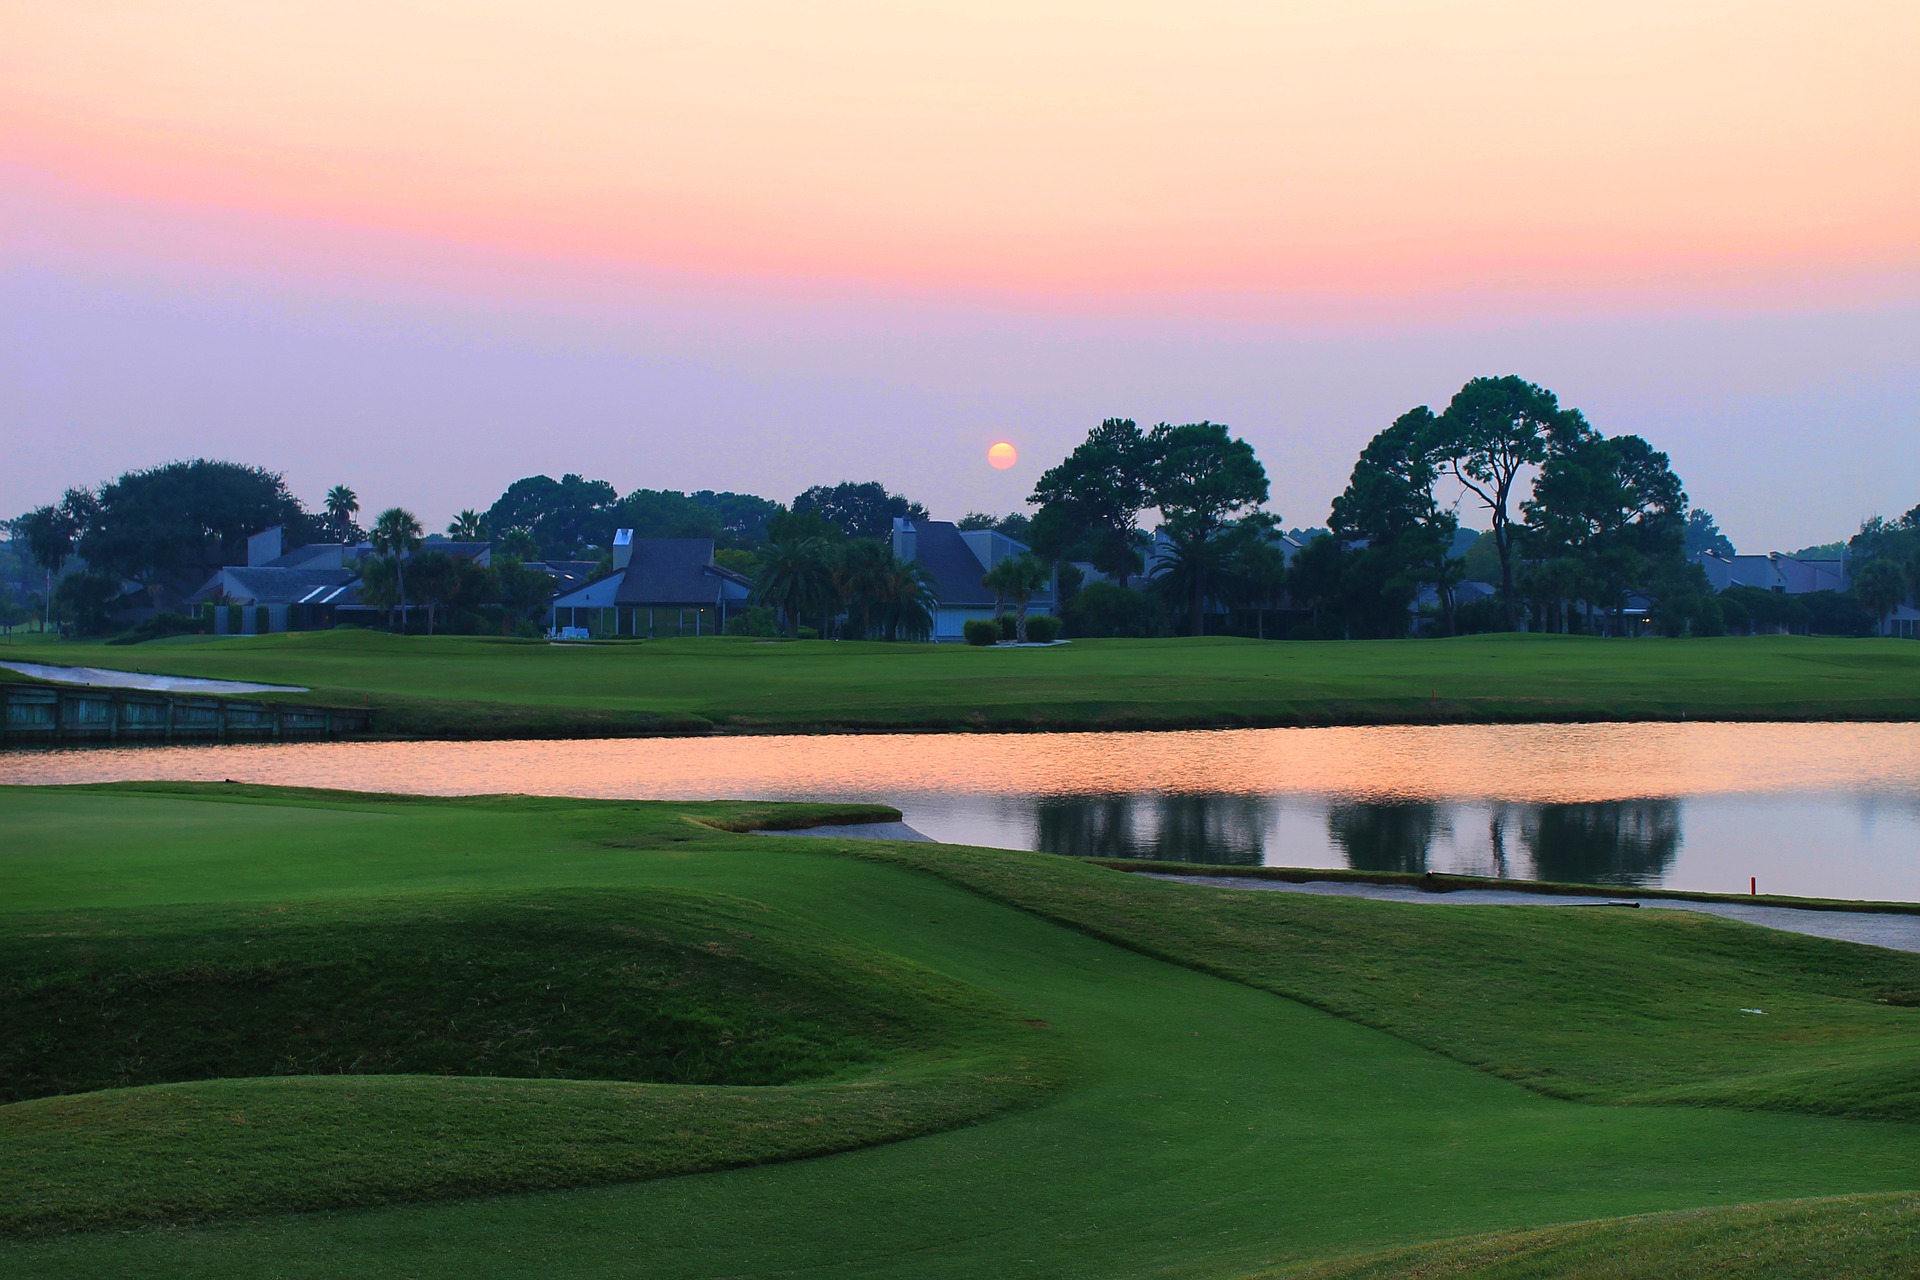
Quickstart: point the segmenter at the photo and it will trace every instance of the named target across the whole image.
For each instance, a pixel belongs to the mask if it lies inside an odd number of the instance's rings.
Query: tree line
[[[1028,514],[966,514],[961,529],[997,529],[1033,548],[996,566],[991,588],[1020,631],[1031,599],[1056,577],[1070,634],[1090,635],[1202,634],[1211,624],[1262,636],[1276,614],[1289,635],[1331,638],[1405,636],[1418,602],[1431,602],[1434,630],[1614,631],[1634,595],[1653,601],[1653,624],[1670,635],[1757,627],[1865,631],[1920,588],[1920,507],[1894,520],[1870,519],[1847,545],[1855,585],[1844,597],[1758,599],[1752,590],[1713,594],[1694,559],[1700,550],[1734,551],[1709,513],[1693,507],[1667,456],[1637,435],[1606,436],[1545,388],[1513,376],[1470,380],[1441,411],[1415,406],[1369,440],[1321,528],[1290,531],[1298,551],[1281,540],[1265,470],[1250,444],[1213,421],[1140,427],[1133,419],[1107,418],[1033,486]],[[492,574],[438,548],[408,511],[392,507],[363,529],[357,495],[345,484],[330,488],[319,511],[308,512],[276,471],[198,458],[128,473],[95,489],[79,488],[8,523],[17,583],[23,558],[43,574],[42,615],[99,631],[124,583],[169,581],[190,592],[221,566],[243,562],[248,535],[280,524],[288,549],[316,540],[370,545],[361,598],[407,625],[524,629],[537,622],[543,562],[581,562],[590,574],[610,569],[613,531],[630,527],[638,538],[711,538],[719,563],[752,579],[755,611],[737,626],[766,633],[920,637],[932,628],[932,585],[923,570],[892,555],[893,520],[927,518],[925,507],[872,481],[811,486],[785,504],[741,492],[617,488],[577,474],[517,479],[486,510],[464,509],[447,525],[446,538],[493,545]],[[1469,579],[1493,582],[1493,598],[1459,605],[1456,592]],[[0,626],[21,609],[21,590],[0,592]],[[1479,515],[1485,533],[1461,529],[1462,508]],[[88,569],[53,580],[75,555]]]

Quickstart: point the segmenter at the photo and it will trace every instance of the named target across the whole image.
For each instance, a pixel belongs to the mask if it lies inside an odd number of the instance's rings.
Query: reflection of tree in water
[[[1040,851],[1083,857],[1130,857],[1147,856],[1138,851],[1136,798],[1129,795],[1099,795],[1095,796],[1048,796],[1036,798],[1036,846]]]
[[[1273,803],[1269,798],[1243,795],[1180,794],[1158,797],[1157,855],[1168,860],[1237,865],[1261,865],[1264,853],[1264,837]]]
[[[1429,851],[1440,820],[1436,805],[1422,802],[1400,802],[1392,803],[1346,803],[1329,807],[1327,821],[1329,837],[1342,851],[1349,867],[1354,870],[1420,872],[1426,869]]]
[[[1148,796],[1116,795],[1039,797],[1036,801],[1036,844],[1041,851],[1078,856],[1147,858],[1233,865],[1260,865],[1272,801],[1260,797],[1195,794]]]
[[[1681,805],[1676,799],[1644,799],[1624,801],[1539,806],[1525,817],[1520,836],[1531,855],[1535,879],[1594,884],[1655,885],[1672,865],[1681,844]]]

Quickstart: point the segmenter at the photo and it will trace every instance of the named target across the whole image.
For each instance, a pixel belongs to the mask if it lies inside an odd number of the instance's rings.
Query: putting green
[[[164,1231],[72,1234],[0,1244],[0,1269],[19,1274],[414,1275],[1219,1276],[1439,1239],[1628,1214],[1920,1187],[1920,1144],[1910,1123],[1690,1106],[1599,1106],[1552,1099],[1355,1021],[1127,949],[906,866],[849,858],[837,842],[746,838],[686,825],[679,813],[740,818],[743,806],[646,806],[547,801],[406,801],[177,788],[0,791],[0,900],[41,911],[108,905],[334,900],[467,889],[586,885],[731,894],[810,922],[848,944],[892,954],[970,988],[1056,1039],[1072,1071],[1044,1101],[964,1127],[822,1158],[577,1190],[238,1220]],[[1385,921],[1422,908],[1365,903]],[[1496,998],[1449,988],[1436,1001]]]

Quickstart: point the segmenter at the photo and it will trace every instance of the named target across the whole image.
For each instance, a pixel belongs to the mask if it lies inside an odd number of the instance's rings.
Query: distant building
[[[209,600],[219,605],[212,614],[215,634],[246,634],[325,629],[347,622],[373,623],[385,615],[361,601],[359,562],[375,553],[370,543],[313,543],[286,551],[282,526],[275,526],[248,537],[247,565],[221,567],[186,602],[189,611],[197,611]],[[419,550],[441,552],[485,567],[490,563],[491,545],[485,542],[457,542],[438,538],[426,540]]]
[[[713,539],[634,539],[630,528],[615,533],[612,573],[562,592],[553,600],[552,625],[555,631],[577,630],[591,636],[667,637],[723,634],[728,617],[746,607],[751,580],[716,563]]]
[[[1824,559],[1802,559],[1781,553],[1723,556],[1711,551],[1701,551],[1695,556],[1716,593],[1734,586],[1745,586],[1788,595],[1797,595],[1820,591],[1845,591],[1850,579],[1846,558]]]
[[[995,618],[996,594],[981,581],[995,563],[1030,551],[1027,545],[994,530],[961,531],[953,522],[894,518],[891,546],[899,559],[920,564],[932,579],[935,597],[933,639],[940,642],[964,640],[964,623],[970,620]],[[1055,612],[1056,584],[1052,581],[1028,602],[1028,616]]]

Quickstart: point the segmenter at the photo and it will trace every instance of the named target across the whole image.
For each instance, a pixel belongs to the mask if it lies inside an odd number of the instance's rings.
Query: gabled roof
[[[713,562],[715,544],[712,539],[637,539],[632,542],[632,556],[614,596],[616,605],[678,605],[711,604],[719,599],[723,581],[741,581],[740,576],[723,569]]]
[[[995,603],[995,593],[981,583],[988,569],[981,550],[999,560],[1028,551],[1026,544],[997,533],[985,538],[961,532],[956,524],[946,521],[921,520],[895,522],[902,531],[913,533],[914,559],[933,577],[936,599],[941,606],[991,608]],[[1044,587],[1031,602],[1044,606],[1052,600],[1050,590]]]

